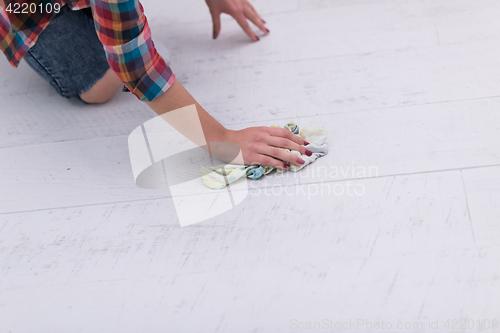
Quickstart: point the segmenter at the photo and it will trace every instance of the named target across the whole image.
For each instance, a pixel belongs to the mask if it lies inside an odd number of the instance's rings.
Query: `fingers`
[[[265,27],[264,22],[256,12],[254,9],[253,10],[251,6],[247,1],[247,5],[244,7],[243,12],[247,19],[248,19],[256,26],[262,31],[267,34],[268,32],[269,34],[269,30]]]
[[[259,41],[260,40],[258,36],[253,32],[243,12],[236,14],[233,16],[237,22],[244,31],[251,39],[255,41]]]
[[[251,28],[247,20],[249,20],[263,32],[268,35],[269,31],[265,26],[265,21],[260,16],[252,5],[246,0],[205,0],[210,10],[213,22],[213,39],[217,39],[221,30],[221,22],[220,15],[223,13],[228,14],[233,17],[248,36],[254,41],[259,41],[260,39]]]
[[[211,13],[213,22],[213,39],[215,39],[219,36],[221,28],[221,24],[220,13]]]
[[[281,161],[297,165],[303,165],[305,162],[302,158],[284,150],[277,148],[268,146],[264,148],[263,149],[261,153],[270,157],[281,160]]]
[[[263,20],[252,5],[251,4],[250,2],[246,1],[246,3],[250,9],[254,12],[263,23],[266,24],[266,21]]]
[[[304,155],[311,156],[312,152],[310,151],[305,147],[287,138],[277,137],[273,136],[269,136],[266,143],[270,146],[278,148],[284,148],[297,151],[301,154]]]
[[[252,127],[245,129],[231,132],[228,139],[240,147],[245,164],[250,165],[259,165],[270,166],[285,170],[289,169],[291,164],[300,166],[305,164],[306,157],[301,155],[312,156],[313,153],[302,145],[306,144],[303,139],[289,131],[282,128],[272,128],[261,126],[259,127]]]
[[[289,168],[290,168],[290,166],[282,161],[281,161],[270,156],[264,155],[260,155],[256,158],[259,160],[253,164],[255,164],[265,166],[270,166],[281,169],[285,170]]]
[[[288,130],[282,128],[276,127],[271,127],[270,129],[269,127],[269,132],[272,136],[285,138],[294,142],[298,144],[299,145],[308,145],[309,143],[297,135],[294,134]],[[296,150],[298,149],[293,149]]]

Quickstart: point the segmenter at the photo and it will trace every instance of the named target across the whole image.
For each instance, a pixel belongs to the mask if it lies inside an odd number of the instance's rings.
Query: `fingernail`
[[[217,34],[216,31],[213,31],[213,39],[216,39],[217,38]]]
[[[306,146],[310,144],[310,143],[304,140],[304,146]]]
[[[284,164],[284,168],[285,170],[290,168],[290,165],[286,164]]]
[[[297,163],[301,165],[305,163],[305,161],[303,159],[299,158],[297,158]]]
[[[266,28],[267,33],[270,33],[270,30]]]
[[[256,35],[255,34],[256,41],[259,41],[261,39]]]
[[[305,151],[305,155],[310,156],[312,155],[312,152],[310,150],[306,149]]]

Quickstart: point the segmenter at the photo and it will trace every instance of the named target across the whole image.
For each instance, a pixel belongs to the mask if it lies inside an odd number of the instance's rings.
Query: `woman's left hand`
[[[259,37],[252,30],[247,20],[249,20],[262,31],[267,34],[269,31],[265,26],[265,22],[258,14],[248,0],[205,0],[208,6],[213,20],[213,38],[216,39],[220,33],[221,27],[220,14],[225,13],[234,18],[249,37],[254,41],[258,41]]]

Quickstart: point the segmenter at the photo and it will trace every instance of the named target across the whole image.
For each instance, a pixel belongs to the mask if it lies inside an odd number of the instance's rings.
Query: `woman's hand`
[[[221,27],[220,14],[225,13],[234,18],[249,37],[254,41],[258,41],[259,37],[253,32],[247,20],[248,19],[262,31],[267,34],[270,31],[264,26],[265,22],[258,14],[251,4],[246,0],[205,0],[208,6],[213,20],[213,38],[216,39],[220,33]]]
[[[297,165],[305,164],[304,160],[280,148],[285,148],[298,151],[310,157],[313,153],[303,146],[310,144],[300,137],[285,129],[274,127],[252,127],[237,131],[229,131],[226,135],[225,141],[238,145],[242,153],[245,165],[260,165],[271,166],[282,169],[287,169],[290,167],[289,163]]]

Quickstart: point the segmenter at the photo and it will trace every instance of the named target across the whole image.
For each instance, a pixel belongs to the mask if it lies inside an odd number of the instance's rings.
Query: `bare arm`
[[[286,162],[298,165],[303,164],[299,158],[280,149],[278,147],[286,148],[299,151],[302,154],[310,155],[312,153],[303,146],[307,143],[303,139],[287,130],[279,128],[259,127],[252,127],[237,131],[228,130],[205,111],[179,82],[175,81],[173,85],[163,94],[147,104],[159,115],[191,105],[195,105],[205,138],[206,143],[215,142],[226,142],[233,143],[239,146],[243,155],[244,164],[256,164],[272,166],[283,169],[290,167],[283,162]],[[180,120],[180,124],[177,119],[175,124],[170,124],[189,139],[197,144],[202,140],[196,139],[196,134],[189,130],[198,119],[193,119],[186,117]]]

